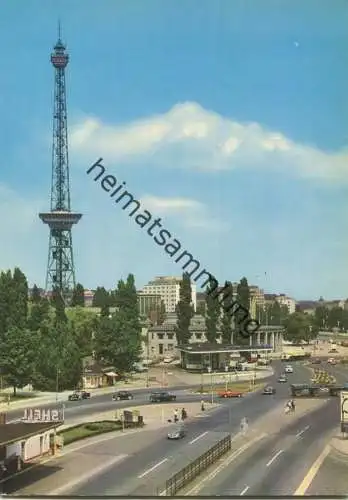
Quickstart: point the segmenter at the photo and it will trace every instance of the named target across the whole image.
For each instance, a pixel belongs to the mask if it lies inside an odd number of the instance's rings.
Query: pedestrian
[[[175,409],[174,412],[174,422],[177,423],[179,419],[178,413],[178,409]]]
[[[205,405],[204,400],[201,400],[201,411],[205,411]]]
[[[181,415],[182,420],[184,421],[187,417],[187,413],[185,409],[186,408],[182,408]]]
[[[291,401],[291,406],[292,412],[295,412],[295,403],[293,399]]]

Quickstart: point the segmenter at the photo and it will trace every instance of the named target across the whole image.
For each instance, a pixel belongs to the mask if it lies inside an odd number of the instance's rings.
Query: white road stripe
[[[159,466],[168,461],[168,458],[166,458],[162,460],[149,469],[145,471],[145,472],[138,476],[138,479],[140,479],[144,477],[159,467]]]
[[[240,494],[240,496],[242,496],[249,490],[249,486],[246,486],[242,491]]]
[[[296,435],[297,438],[303,435],[305,431],[306,432],[310,427],[309,425],[307,426],[303,429],[304,430],[299,431]]]
[[[266,465],[266,467],[269,467],[280,455],[281,454],[282,454],[284,450],[281,450],[277,452],[270,460]]]
[[[203,437],[208,434],[208,431],[205,432],[195,438],[191,441],[190,440],[189,444],[193,444]]]

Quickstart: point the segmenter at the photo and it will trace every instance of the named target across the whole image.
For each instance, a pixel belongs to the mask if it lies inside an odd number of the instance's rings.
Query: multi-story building
[[[293,314],[295,312],[296,308],[296,301],[292,298],[289,297],[284,294],[280,294],[276,296],[275,300],[282,306],[286,306],[288,309],[289,314]]]
[[[301,300],[303,301],[298,301],[296,305],[296,309],[300,311],[310,315],[314,315],[315,311],[319,304],[317,301],[307,300]]]
[[[142,290],[142,294],[159,295],[164,303],[165,305],[165,309],[167,313],[175,312],[177,303],[179,302],[180,296],[180,284],[182,280],[182,277],[173,277],[165,276],[163,277],[157,277],[152,281],[145,285]],[[193,306],[196,312],[197,301],[196,296],[196,284],[193,282],[191,282],[192,299],[191,302]]]
[[[156,294],[148,294],[141,291],[137,292],[139,311],[140,316],[146,317],[150,318],[151,314],[160,310],[162,300],[160,295]]]

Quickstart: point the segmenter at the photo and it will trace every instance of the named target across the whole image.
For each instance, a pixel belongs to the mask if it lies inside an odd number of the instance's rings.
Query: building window
[[[159,340],[163,340],[164,336],[164,334],[162,333],[158,333],[157,336]]]
[[[163,344],[158,344],[159,350],[159,355],[163,355]]]
[[[174,334],[172,333],[168,333],[167,336],[169,340],[173,340]]]

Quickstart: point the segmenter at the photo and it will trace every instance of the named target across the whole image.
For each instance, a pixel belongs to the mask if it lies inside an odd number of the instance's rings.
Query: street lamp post
[[[56,372],[56,402],[58,402],[59,383],[59,368],[57,365]]]

